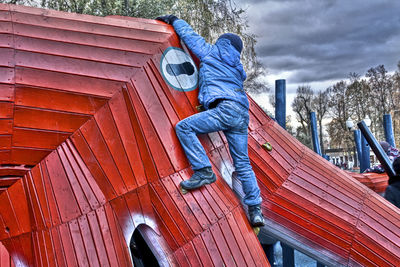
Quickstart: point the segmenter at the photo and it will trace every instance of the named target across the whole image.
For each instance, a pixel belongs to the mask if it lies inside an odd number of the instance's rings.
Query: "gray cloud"
[[[272,73],[290,72],[288,79],[293,83],[309,83],[330,80],[345,79],[350,72],[356,72],[362,75],[371,67],[383,64],[390,71],[396,70],[396,63],[400,60],[400,1],[386,0],[367,1],[363,0],[311,0],[263,1],[251,0],[243,2],[247,8],[251,31],[257,34],[258,38],[257,52],[261,60]]]

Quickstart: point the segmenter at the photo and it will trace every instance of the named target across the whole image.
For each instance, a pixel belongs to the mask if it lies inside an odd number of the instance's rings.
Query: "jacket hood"
[[[240,56],[241,54],[237,51],[235,47],[232,46],[230,40],[229,40],[225,38],[219,38],[215,44],[218,48],[221,60],[225,63],[232,67],[236,68],[240,73],[244,82],[245,78],[246,80],[246,75],[242,65],[240,61]]]
[[[238,35],[231,33],[225,33],[220,36],[219,39],[225,38],[229,40],[230,41],[232,46],[240,53],[242,52],[243,47],[243,43],[241,39]]]

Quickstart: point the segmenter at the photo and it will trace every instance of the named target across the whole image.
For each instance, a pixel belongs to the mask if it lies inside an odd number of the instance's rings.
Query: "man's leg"
[[[245,194],[243,202],[248,206],[248,210],[250,219],[250,223],[254,226],[264,226],[264,219],[261,210],[261,204],[262,200],[260,194],[260,192],[254,172],[252,169],[248,155],[248,135],[243,133],[239,134],[231,131],[225,131],[224,133],[228,141],[230,153],[234,163],[236,173],[238,177],[242,184],[243,191]]]
[[[175,128],[176,132],[182,146],[189,161],[192,166],[193,170],[197,170],[201,169],[205,167],[211,167],[211,163],[210,163],[205,151],[198,138],[196,134],[204,134],[217,131],[223,130],[217,114],[216,109],[211,109],[206,111],[198,113],[186,118],[176,124]]]
[[[221,121],[217,108],[215,108],[191,116],[179,122],[175,127],[177,135],[181,143],[187,157],[192,166],[194,173],[190,179],[182,182],[181,187],[186,190],[190,190],[198,188],[205,184],[209,184],[216,181],[216,177],[211,168],[211,164],[202,145],[198,139],[197,134],[203,134],[227,129]]]
[[[260,205],[262,201],[260,196],[260,192],[254,172],[250,164],[250,160],[248,154],[248,129],[249,117],[248,110],[236,103],[231,103],[231,108],[226,110],[229,112],[238,114],[237,123],[228,129],[224,131],[224,133],[228,141],[230,153],[233,160],[237,176],[242,183],[242,187],[245,194],[243,202],[248,206],[248,210],[250,217],[250,221],[253,226],[264,226],[264,220],[262,214]]]
[[[233,133],[230,131],[225,131],[224,133],[228,141],[230,153],[234,163],[235,169],[237,176],[242,183],[243,191],[245,194],[244,200],[244,204],[249,206],[260,205],[262,200],[260,196],[260,192],[254,172],[250,164],[250,161],[248,155],[248,134],[241,134]]]

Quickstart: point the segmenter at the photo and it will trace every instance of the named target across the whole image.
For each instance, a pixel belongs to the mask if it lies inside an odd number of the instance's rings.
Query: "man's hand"
[[[166,15],[158,17],[157,16],[156,20],[162,21],[168,24],[171,24],[171,26],[173,22],[178,19],[175,15]]]

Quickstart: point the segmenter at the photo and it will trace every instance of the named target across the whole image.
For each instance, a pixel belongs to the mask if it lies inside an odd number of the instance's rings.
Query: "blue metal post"
[[[362,157],[361,140],[361,135],[360,130],[354,130],[354,139],[357,153],[357,157],[359,165],[359,167],[361,167]]]
[[[386,173],[389,177],[389,184],[391,183],[391,179],[393,179],[396,175],[392,166],[392,163],[387,155],[379,143],[375,138],[367,126],[366,126],[364,121],[358,123],[358,126],[366,140],[372,149],[382,165],[385,170]]]
[[[284,79],[280,79],[275,81],[275,118],[278,123],[282,128],[286,129],[286,82]],[[283,266],[294,266],[294,252],[293,248],[290,247],[283,243],[281,243],[282,249],[283,262]]]
[[[294,257],[294,249],[284,243],[281,242],[282,252],[282,263],[283,267],[291,267],[295,266]]]
[[[370,167],[370,147],[367,141],[363,135],[361,135],[361,145],[362,153],[360,165],[360,173],[364,172],[366,169]]]
[[[317,127],[316,116],[315,112],[310,112],[311,131],[312,133],[312,140],[314,151],[315,152],[320,155],[321,155],[321,150],[319,142],[318,133]]]
[[[280,126],[286,129],[286,82],[284,79],[280,79],[275,81],[275,118]]]
[[[390,114],[384,114],[383,118],[383,122],[385,137],[386,141],[393,147],[395,147],[395,143],[392,124],[392,119]]]

